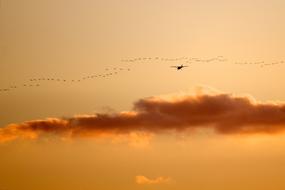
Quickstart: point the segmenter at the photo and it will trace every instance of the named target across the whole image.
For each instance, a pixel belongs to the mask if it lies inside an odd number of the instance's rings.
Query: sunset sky
[[[285,96],[284,83],[285,59],[284,55],[285,43],[285,1],[281,0],[144,0],[11,0],[0,0],[0,190],[92,190],[219,190],[223,189],[238,190],[285,190],[285,133]],[[189,66],[179,71],[170,67],[182,64]]]

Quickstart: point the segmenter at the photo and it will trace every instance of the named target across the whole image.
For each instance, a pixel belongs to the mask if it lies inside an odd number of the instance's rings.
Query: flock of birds
[[[234,64],[241,65],[259,65],[260,67],[273,66],[283,64],[285,63],[285,61],[281,61],[283,60],[279,61],[268,63],[263,62],[265,61],[253,62],[237,62]]]
[[[106,68],[104,74],[96,74],[90,75],[75,79],[67,79],[47,77],[31,78],[26,82],[22,84],[14,85],[10,85],[10,87],[4,88],[0,88],[0,93],[3,93],[15,90],[19,88],[37,87],[41,86],[43,82],[58,82],[74,84],[75,83],[79,83],[88,80],[99,78],[107,78],[118,74],[123,71],[130,71],[130,68],[116,67],[111,68]],[[223,56],[218,56],[206,59],[194,57],[180,57],[176,58],[154,57],[142,57],[127,59],[122,59],[121,62],[130,63],[145,63],[161,62],[163,63],[178,62],[182,65],[169,66],[178,69],[176,70],[181,70],[182,68],[187,67],[191,64],[205,63],[218,62],[225,62],[229,60]],[[261,67],[274,66],[282,64],[285,64],[285,61],[275,61],[277,62],[266,63],[265,61],[247,62],[233,62],[233,64],[238,65],[244,66],[249,65],[253,65]]]
[[[82,82],[88,80],[90,80],[98,78],[108,78],[112,76],[118,75],[120,72],[125,71],[130,71],[130,68],[115,67],[113,68],[106,68],[104,74],[98,74],[88,75],[80,78],[74,79],[66,79],[60,78],[46,77],[32,78],[25,82],[26,83],[15,85],[10,85],[9,87],[5,88],[0,88],[0,93],[8,92],[21,88],[36,87],[40,87],[42,83],[43,82],[47,82],[68,83],[73,84]]]
[[[206,59],[197,58],[191,57],[186,57],[172,58],[148,57],[135,58],[129,59],[123,59],[120,61],[125,62],[133,63],[136,62],[143,62],[141,63],[148,61],[156,61],[169,62],[178,61],[190,64],[190,63],[195,62],[214,62],[212,61],[224,62],[228,60],[222,56],[217,56],[217,57]]]
[[[183,64],[181,65],[187,64],[184,66],[184,68],[188,64],[202,63],[219,62],[225,62],[229,60],[223,56],[219,56],[215,57],[206,59],[193,57],[184,57],[174,58],[154,57],[143,57],[127,59],[123,59],[121,60],[122,62],[131,63],[135,63],[135,62],[139,63],[143,63],[153,61],[159,61],[163,63],[166,62],[173,62],[178,61]],[[261,67],[272,66],[283,64],[285,63],[285,61],[281,61],[283,60],[274,62],[268,63],[264,62],[266,61],[247,62],[234,62],[235,65],[244,65],[242,66],[249,65],[256,65]]]

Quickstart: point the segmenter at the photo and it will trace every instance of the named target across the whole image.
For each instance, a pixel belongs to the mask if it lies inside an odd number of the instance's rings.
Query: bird
[[[177,68],[175,69],[180,70],[185,67],[189,67],[187,66],[186,66],[182,64],[179,66],[170,66],[173,68]]]

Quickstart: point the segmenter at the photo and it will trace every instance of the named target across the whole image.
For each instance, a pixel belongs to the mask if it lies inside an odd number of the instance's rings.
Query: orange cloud
[[[150,179],[142,175],[137,176],[135,178],[135,182],[140,185],[151,184],[167,184],[171,182],[171,178],[167,177],[165,177],[161,176],[154,179]]]
[[[19,124],[12,124],[0,129],[0,142],[10,141],[18,139],[33,139],[48,135],[71,138],[76,137],[96,137],[112,135],[119,135],[134,134],[129,136],[135,141],[140,142],[141,139],[148,139],[148,136],[136,136],[135,134],[152,134],[173,131],[179,132],[188,130],[203,129],[209,129],[221,134],[247,134],[262,133],[271,134],[284,132],[285,120],[285,104],[261,103],[257,103],[246,97],[238,97],[227,94],[219,94],[211,95],[201,94],[194,96],[185,96],[174,99],[165,99],[157,97],[142,99],[135,103],[132,111],[113,114],[109,114],[99,113],[94,115],[78,116],[70,118],[54,118],[43,120],[30,121]]]

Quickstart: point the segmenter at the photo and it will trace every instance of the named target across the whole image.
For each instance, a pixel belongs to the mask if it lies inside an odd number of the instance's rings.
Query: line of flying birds
[[[174,62],[178,61],[180,62],[184,62],[184,63],[180,65],[172,66],[171,67],[175,68],[178,70],[179,70],[185,67],[188,67],[187,64],[201,63],[220,62],[225,62],[229,60],[223,56],[216,56],[218,57],[208,58],[206,59],[194,57],[181,57],[175,58],[155,57],[142,57],[136,58],[124,59],[120,60],[123,62],[132,63],[138,62],[136,63],[144,63],[148,61],[159,61],[164,63],[165,62]],[[272,66],[283,64],[285,63],[285,61],[281,60],[280,61],[270,62],[272,63],[267,63],[264,61],[248,62],[247,61],[241,62],[234,62],[235,65],[244,65],[242,66],[249,65],[257,65],[261,67]]]
[[[136,62],[155,61],[169,62],[174,61],[180,61],[180,62],[184,61],[186,65],[187,64],[191,64],[193,62],[210,62],[214,61],[223,62],[228,60],[223,57],[224,56],[218,56],[216,57],[207,59],[203,59],[191,57],[185,57],[173,58],[169,58],[151,57],[143,57],[139,58],[125,59],[120,60],[123,62],[131,62],[129,63]],[[189,66],[182,64],[180,65],[170,66],[173,68],[177,68],[175,69],[180,70]]]
[[[70,83],[70,84],[82,82],[86,80],[89,80],[99,78],[106,78],[117,75],[118,74],[123,71],[130,71],[130,68],[115,67],[113,68],[106,68],[104,74],[98,74],[88,75],[80,78],[74,79],[64,79],[60,78],[46,77],[32,78],[30,79],[26,82],[22,84],[18,85],[11,85],[7,88],[0,88],[0,93],[3,92],[7,92],[18,89],[18,88],[37,87],[41,86],[40,82],[57,82]]]
[[[6,88],[0,88],[0,93],[3,92],[8,92],[16,89],[22,87],[37,87],[41,86],[40,82],[47,81],[52,82],[52,81],[56,82],[71,83],[78,83],[87,80],[98,78],[104,78],[112,76],[119,74],[119,72],[124,71],[130,71],[130,68],[114,67],[112,68],[106,68],[104,72],[108,72],[104,74],[95,74],[82,77],[83,78],[71,79],[53,78],[47,77],[33,78],[29,79],[29,81],[20,85],[10,85],[10,87]],[[143,57],[127,59],[122,59],[121,62],[132,63],[144,63],[148,62],[152,63],[152,61],[169,62],[182,62],[182,64],[170,66],[172,68],[176,68],[177,70],[181,70],[186,67],[187,67],[191,64],[198,63],[223,62],[225,62],[229,60],[223,56],[216,56],[216,57],[204,59],[203,58],[191,57],[166,58],[164,57]],[[243,65],[241,66],[250,65],[254,65],[262,67],[279,65],[285,63],[285,61],[280,61],[273,62],[269,63],[264,62],[266,61],[246,62],[234,62],[235,65]]]

